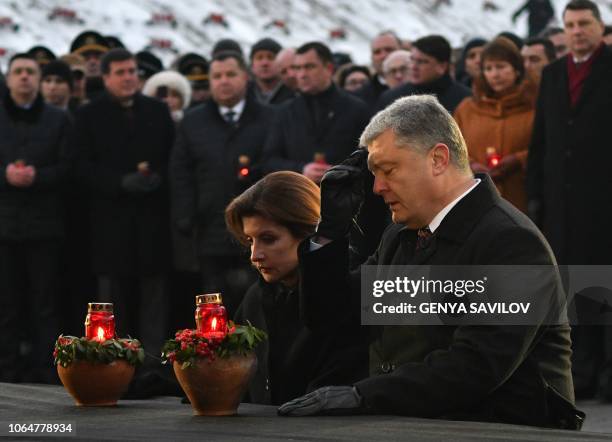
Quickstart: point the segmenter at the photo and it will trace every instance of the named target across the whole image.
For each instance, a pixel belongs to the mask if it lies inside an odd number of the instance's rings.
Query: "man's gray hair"
[[[390,129],[395,134],[397,147],[402,148],[409,146],[425,154],[438,143],[442,143],[449,147],[450,155],[450,162],[459,170],[469,170],[469,162],[466,144],[457,123],[449,113],[438,101],[433,95],[414,95],[399,99],[375,115],[363,132],[360,138],[360,145],[365,147],[369,145],[384,132]]]

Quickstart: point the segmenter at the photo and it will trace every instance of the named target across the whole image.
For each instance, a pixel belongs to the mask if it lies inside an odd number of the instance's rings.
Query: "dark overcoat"
[[[166,103],[137,94],[131,108],[124,108],[108,94],[104,95],[79,109],[76,116],[77,179],[86,186],[90,196],[93,268],[96,273],[102,275],[150,275],[168,271],[170,262],[170,246],[168,164],[174,136],[174,125]],[[161,177],[161,186],[156,190],[145,195],[132,195],[122,188],[122,179],[126,174],[136,172],[138,163],[149,162],[149,170]]]
[[[370,377],[355,383],[368,407],[374,412],[414,416],[493,421],[542,426],[563,426],[562,420],[573,413],[574,394],[570,366],[571,345],[569,325],[565,322],[555,323],[544,322],[528,326],[489,325],[389,326],[375,329],[370,347]],[[436,230],[432,244],[422,253],[415,253],[416,232],[400,225],[392,224],[384,234],[379,249],[365,264],[376,266],[416,264],[438,265],[551,265],[555,263],[551,250],[540,232],[527,217],[498,195],[493,183],[487,175],[481,175],[482,182],[454,206]],[[354,317],[359,318],[360,283],[359,271],[347,279],[347,243],[335,241],[313,252],[307,242],[300,245],[301,294],[306,324],[314,328],[330,323],[334,318],[329,313],[347,311],[346,305],[353,305]]]
[[[241,250],[230,236],[225,226],[224,213],[227,204],[236,196],[245,190],[261,176],[260,165],[263,148],[273,114],[272,109],[258,103],[251,94],[248,94],[243,112],[235,125],[229,124],[221,115],[217,104],[210,100],[190,110],[184,117],[179,126],[171,164],[173,214],[175,220],[190,219],[196,228],[197,253],[201,256],[237,256],[241,254]],[[248,157],[249,174],[246,178],[238,179],[239,160],[242,155]]]
[[[362,131],[369,119],[367,107],[361,100],[331,85],[331,88],[318,97],[306,97],[301,95],[278,108],[277,117],[270,131],[269,137],[266,143],[264,155],[264,173],[282,170],[290,170],[301,173],[306,164],[314,161],[315,153],[323,153],[327,162],[331,164],[337,164],[343,160],[358,147],[358,142]],[[312,113],[308,103],[314,100],[325,103],[320,106],[327,112],[319,128],[314,126]]]
[[[591,73],[584,82],[580,99],[575,107],[571,107],[568,88],[567,56],[547,66],[543,71],[528,158],[527,173],[527,192],[531,207],[536,203],[540,208],[536,217],[560,264],[607,264],[611,263],[612,237],[606,233],[612,223],[612,206],[605,200],[612,192],[612,176],[610,172],[612,161],[612,139],[610,135],[610,110],[612,103],[612,50],[604,47],[599,57],[594,60]]]
[[[0,109],[0,241],[44,240],[61,238],[65,235],[63,194],[73,158],[72,127],[66,112],[44,103],[39,95],[29,110],[18,109],[7,91],[4,95]],[[6,180],[6,165],[22,159],[27,164],[35,167],[36,175],[32,186],[25,188],[12,187]]]
[[[251,286],[244,298],[234,318],[237,324],[245,324],[247,320],[254,326],[263,330],[268,334],[268,339],[259,345],[256,349],[258,364],[256,373],[249,385],[249,400],[254,403],[278,405],[325,385],[340,385],[357,381],[367,374],[367,340],[357,327],[352,329],[340,321],[328,329],[313,330],[305,326],[301,318],[298,295],[296,291],[287,290],[279,284],[269,284],[261,280]]]

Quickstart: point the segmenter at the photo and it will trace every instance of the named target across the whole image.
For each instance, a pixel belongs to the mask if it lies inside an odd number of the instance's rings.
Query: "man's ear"
[[[435,177],[436,176],[443,174],[449,166],[450,162],[450,150],[447,145],[442,143],[438,143],[431,149],[430,154],[432,161],[432,171]]]

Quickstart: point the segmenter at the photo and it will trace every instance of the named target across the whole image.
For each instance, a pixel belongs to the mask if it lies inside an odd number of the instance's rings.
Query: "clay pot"
[[[180,363],[174,362],[173,366],[176,377],[191,403],[194,415],[209,416],[218,416],[235,415],[241,400],[250,380],[254,374],[257,366],[256,355],[252,352],[245,356],[237,355],[226,358],[217,358],[211,362],[207,359],[200,359],[192,366],[182,369]]]
[[[114,406],[122,394],[126,391],[135,371],[135,367],[124,360],[119,359],[109,364],[100,363],[96,364],[85,361],[75,361],[65,368],[57,364],[58,374],[65,388],[75,400],[77,406]]]

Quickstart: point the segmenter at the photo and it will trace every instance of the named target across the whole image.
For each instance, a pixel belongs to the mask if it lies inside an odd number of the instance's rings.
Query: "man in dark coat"
[[[451,49],[449,42],[442,36],[432,35],[418,39],[413,43],[411,65],[410,82],[381,94],[376,109],[383,109],[398,98],[418,94],[431,94],[436,95],[440,103],[452,114],[455,109],[463,99],[471,95],[470,89],[452,79],[449,72]]]
[[[532,138],[529,150],[527,173],[528,207],[531,216],[542,229],[551,245],[559,263],[571,265],[606,265],[611,263],[612,239],[606,233],[612,223],[612,208],[601,198],[612,193],[609,167],[612,162],[612,144],[609,131],[610,122],[609,111],[612,100],[612,51],[602,43],[604,25],[596,5],[588,0],[571,1],[564,11],[563,17],[571,53],[544,68],[537,105]],[[604,329],[587,324],[573,328],[574,353],[573,366],[577,396],[592,397],[598,390],[612,398],[612,372],[605,373],[599,386],[598,376],[607,359],[609,368],[612,360],[612,343],[609,338],[603,338]],[[578,316],[582,306],[588,309],[588,300],[585,304],[577,297]]]
[[[313,42],[304,45],[297,49],[295,63],[300,96],[280,108],[265,147],[264,173],[280,170],[291,170],[303,174],[317,183],[332,164],[338,163],[354,150],[360,133],[369,118],[369,111],[362,101],[338,88],[332,82],[333,67],[331,50],[321,43]],[[388,221],[385,209],[381,199],[369,192],[361,214],[357,222],[360,227],[352,232],[352,242],[355,252],[352,258],[353,265],[361,263],[375,248]]]
[[[332,82],[333,68],[332,54],[328,47],[321,43],[314,42],[305,44],[297,49],[295,61],[298,85],[301,95],[280,108],[266,144],[264,169],[266,173],[281,170],[290,170],[301,173],[318,183],[324,173],[331,165],[339,162],[354,150],[360,133],[367,123],[368,112],[364,103],[360,100],[337,88]]]
[[[61,248],[65,233],[62,191],[69,172],[71,159],[71,127],[68,116],[64,111],[45,104],[38,92],[41,73],[39,66],[31,55],[17,54],[10,59],[7,77],[7,89],[3,95],[0,107],[0,261],[0,280],[2,284],[0,299],[0,382],[11,382],[22,380],[32,382],[54,382],[56,378],[52,371],[50,356],[54,338],[59,334],[58,313],[58,294]],[[30,373],[23,375],[19,358],[20,343],[23,331],[31,333],[27,337],[32,339]],[[28,312],[21,312],[21,307],[26,307]]]
[[[188,234],[195,228],[197,254],[199,258],[204,292],[222,292],[229,312],[233,314],[253,278],[247,258],[239,247],[232,240],[225,227],[224,210],[231,199],[249,187],[260,175],[259,167],[267,131],[273,115],[271,109],[260,104],[246,92],[248,77],[246,65],[240,54],[232,51],[221,51],[215,55],[210,67],[211,99],[189,112],[182,121],[179,127],[171,164],[173,217],[179,230]]]
[[[165,336],[167,308],[166,276],[169,269],[170,246],[169,207],[167,170],[174,134],[174,125],[165,103],[137,94],[138,80],[137,63],[133,55],[125,49],[116,48],[106,53],[101,61],[106,94],[80,109],[76,116],[78,160],[77,176],[86,186],[90,194],[93,268],[99,279],[99,300],[114,302],[118,333],[122,336],[129,334],[142,340],[144,346],[154,353],[161,345]],[[130,315],[136,319],[136,323],[130,320]]]
[[[371,62],[374,73],[371,81],[356,92],[357,96],[363,100],[371,111],[373,111],[380,95],[389,89],[384,79],[383,64],[388,55],[397,50],[401,49],[401,42],[397,35],[391,31],[386,31],[377,35],[371,42],[370,48],[371,50]]]
[[[313,414],[335,409],[425,417],[491,421],[579,429],[583,415],[575,409],[570,364],[569,326],[566,321],[538,316],[528,325],[476,325],[472,322],[455,325],[423,326],[383,326],[370,346],[370,377],[347,387],[326,387],[280,407],[280,414],[298,415]],[[529,219],[498,195],[488,175],[473,176],[469,166],[467,148],[453,117],[431,96],[414,96],[399,100],[375,117],[364,131],[360,144],[368,147],[367,165],[375,176],[374,191],[382,196],[390,207],[394,224],[386,230],[378,250],[366,263],[384,272],[384,265],[550,265],[550,286],[524,294],[534,304],[545,295],[545,304],[562,302],[557,291],[561,284],[554,257],[542,235]],[[322,210],[316,235],[300,245],[301,294],[307,325],[318,329],[348,310],[359,316],[360,281],[359,273],[353,275],[352,286],[348,285],[346,269],[347,247],[344,238],[362,192],[359,183],[365,173],[366,151],[360,151],[327,174],[322,183]]]
[[[281,44],[270,38],[265,38],[258,41],[252,46],[250,56],[251,70],[253,77],[253,81],[249,83],[250,93],[253,93],[256,98],[260,103],[270,105],[278,105],[294,98],[296,94],[293,90],[286,86],[282,80],[276,59],[277,54],[281,51]]]

